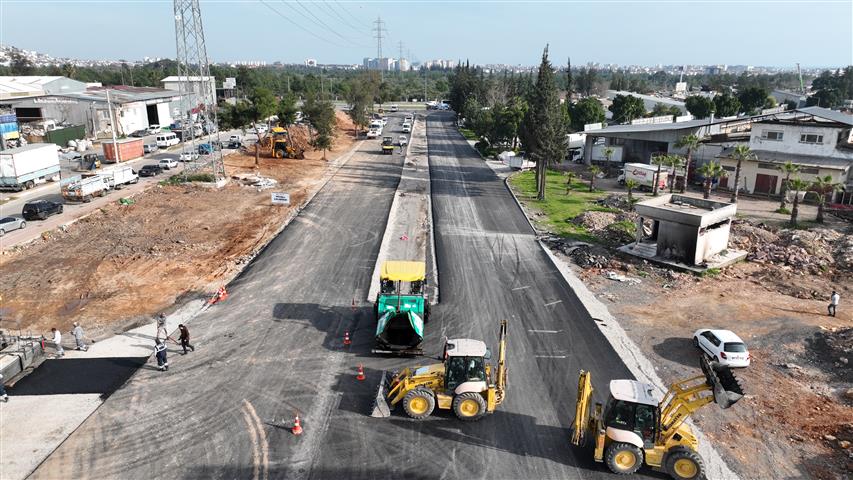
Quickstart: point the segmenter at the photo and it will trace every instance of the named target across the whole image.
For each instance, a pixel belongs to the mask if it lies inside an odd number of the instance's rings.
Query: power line
[[[336,10],[332,5],[327,2],[319,2],[319,4],[324,6],[346,25],[358,33],[363,34],[367,31],[363,27],[359,27],[353,24]]]
[[[352,42],[352,39],[345,37],[338,32],[337,33],[337,29],[333,28],[317,16],[306,7],[298,0],[295,0],[295,3],[306,12],[315,20],[316,20],[315,24],[319,24],[320,26],[324,27],[343,40],[348,42]],[[357,45],[362,47],[365,45]]]
[[[343,48],[349,48],[346,46],[342,45],[327,38],[325,38],[306,28],[289,18],[283,14],[278,10],[270,5],[264,0],[259,0],[260,2],[279,16],[291,24],[316,38],[323,41],[331,44],[338,47]]]

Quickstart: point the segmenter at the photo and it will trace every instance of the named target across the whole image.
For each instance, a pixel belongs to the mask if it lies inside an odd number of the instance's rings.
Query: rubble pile
[[[583,242],[570,240],[557,236],[546,236],[539,239],[547,245],[549,249],[559,252],[571,258],[578,265],[584,268],[604,268],[610,266],[611,262],[611,254],[603,247]]]
[[[617,194],[611,194],[606,197],[596,200],[597,204],[603,207],[615,209],[624,211],[628,211],[631,209],[631,205],[628,199],[627,195]]]
[[[634,234],[637,217],[635,213],[626,211],[617,213],[596,211],[587,211],[572,219],[572,222],[583,227],[592,234],[603,241],[613,244],[620,245],[630,242],[635,239]]]
[[[736,248],[748,251],[747,259],[757,263],[777,265],[793,268],[799,272],[818,275],[836,270],[853,271],[853,235],[846,235],[830,229],[800,230],[783,229],[776,231],[764,224],[752,224],[745,222],[734,222],[732,228],[731,245]]]
[[[842,328],[834,327],[822,327],[820,331],[816,332],[812,338],[807,339],[806,343],[808,351],[811,355],[810,361],[820,366],[824,366],[830,372],[836,374],[839,380],[849,383],[853,381],[853,343],[853,327]]]

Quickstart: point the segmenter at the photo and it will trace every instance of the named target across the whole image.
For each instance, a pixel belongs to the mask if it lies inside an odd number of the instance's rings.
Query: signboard
[[[289,193],[277,192],[271,193],[271,198],[272,204],[285,205],[290,205],[290,197]]]
[[[236,88],[236,78],[232,77],[228,77],[224,80],[223,84],[223,88],[226,89],[232,89]]]
[[[584,127],[584,131],[598,130],[603,128],[603,126],[601,122],[597,122],[599,123],[585,124]]]

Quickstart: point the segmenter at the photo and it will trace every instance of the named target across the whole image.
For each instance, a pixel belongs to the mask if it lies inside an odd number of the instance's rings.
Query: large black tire
[[[0,237],[4,236],[5,234],[5,230],[1,229],[0,230]]]
[[[34,188],[35,184],[32,180],[26,182],[25,187],[28,190]]]
[[[409,417],[419,420],[427,418],[432,412],[435,406],[435,399],[432,392],[425,388],[415,388],[407,393],[403,400],[403,407]]]
[[[613,442],[607,448],[605,452],[605,462],[610,470],[614,473],[624,475],[633,474],[643,465],[643,453],[641,449],[629,443],[617,442]]]
[[[460,420],[467,421],[476,421],[480,419],[485,415],[487,406],[485,400],[481,394],[476,392],[468,392],[456,396],[453,400],[452,407],[455,414]]]
[[[692,342],[693,346],[696,348],[701,350],[701,348],[698,341],[696,337],[693,337]]]
[[[668,453],[665,462],[665,470],[671,477],[677,480],[697,480],[705,478],[704,464],[702,458],[694,451],[686,447],[676,447]]]

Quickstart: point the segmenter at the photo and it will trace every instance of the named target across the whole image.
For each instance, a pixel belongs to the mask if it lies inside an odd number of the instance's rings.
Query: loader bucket
[[[390,389],[390,383],[389,374],[383,370],[376,394],[374,399],[373,406],[370,416],[376,418],[384,418],[389,417],[391,408],[387,401],[387,396]]]
[[[723,409],[729,408],[742,398],[744,394],[742,387],[737,379],[729,367],[715,362],[709,362],[704,356],[700,358],[700,365],[705,376],[707,384],[712,387],[713,395],[715,402]]]

